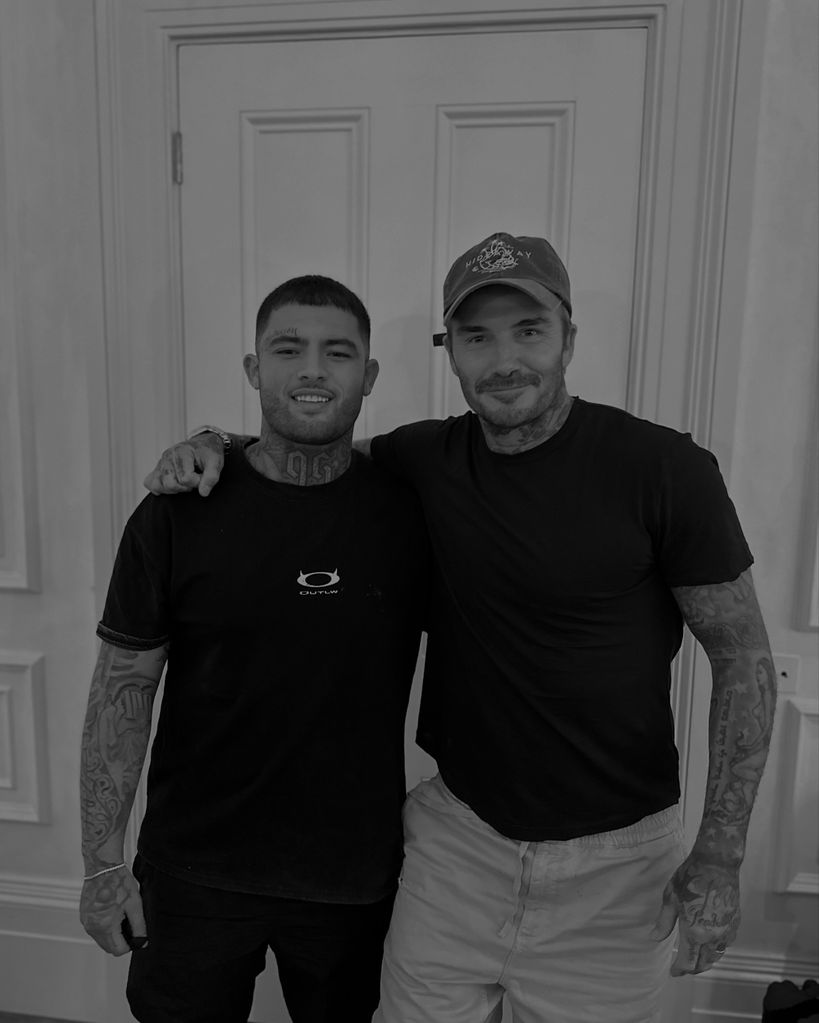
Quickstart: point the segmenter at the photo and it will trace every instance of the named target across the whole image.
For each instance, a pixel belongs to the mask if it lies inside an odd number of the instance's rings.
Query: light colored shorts
[[[405,860],[384,953],[380,1005],[372,1023],[499,1023],[504,991],[515,1023],[653,1023],[660,1018],[662,992],[670,966],[673,935],[659,943],[649,935],[661,908],[663,888],[685,856],[679,808],[675,805],[625,828],[566,841],[517,842],[499,834],[449,791],[439,776],[421,782],[409,795],[404,809]]]

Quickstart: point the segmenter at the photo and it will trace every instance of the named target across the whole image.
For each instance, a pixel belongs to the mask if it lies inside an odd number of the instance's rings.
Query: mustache
[[[476,393],[481,393],[487,391],[499,390],[529,385],[537,385],[540,379],[534,374],[525,375],[510,377],[492,377],[478,383],[475,388]]]

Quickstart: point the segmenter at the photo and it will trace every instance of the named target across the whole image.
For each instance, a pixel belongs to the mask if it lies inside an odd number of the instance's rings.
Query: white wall
[[[6,356],[16,352],[24,437],[35,486],[25,495],[23,512],[41,557],[40,592],[0,589],[0,647],[12,657],[23,650],[43,655],[44,716],[40,719],[28,712],[24,691],[12,694],[12,747],[4,752],[13,776],[11,788],[0,788],[0,1009],[36,1007],[63,1016],[94,999],[95,978],[87,969],[93,950],[79,927],[76,908],[81,870],[78,800],[79,744],[83,709],[96,652],[92,496],[92,421],[106,397],[99,385],[103,359],[102,281],[93,0],[5,0],[0,6],[0,128],[3,140],[0,171],[0,210],[4,210],[0,263],[0,293],[13,297],[14,316],[5,320],[0,343]],[[45,773],[40,823],[7,820],[25,804],[33,770]],[[1,438],[0,487],[10,487],[8,472],[16,447],[8,432]],[[42,981],[59,969],[69,985],[58,995]]]
[[[1,318],[3,351],[14,345],[24,370],[18,392],[33,422],[34,488],[25,508],[42,556],[42,591],[0,590],[0,649],[44,653],[44,727],[32,733],[48,753],[49,819],[39,824],[0,820],[0,1007],[111,1021],[100,1008],[83,1017],[82,1004],[102,1006],[105,981],[95,949],[85,942],[75,916],[80,870],[77,783],[82,715],[96,648],[93,634],[99,597],[94,591],[95,565],[110,554],[110,525],[104,499],[106,409],[103,295],[94,0],[4,0],[0,7],[0,214],[0,295],[14,291],[13,328]],[[757,160],[747,300],[738,383],[735,441],[729,483],[756,558],[755,575],[775,651],[800,657],[799,693],[814,700],[818,696],[816,635],[793,629],[795,576],[803,545],[801,536],[817,366],[817,10],[814,0],[770,0]],[[758,1020],[761,995],[754,977],[817,959],[817,895],[772,893],[781,801],[787,796],[779,714],[777,737],[752,827],[750,849],[744,873],[744,921],[736,956],[721,970],[695,984],[699,1018],[722,1019],[725,1008]],[[24,772],[38,761],[26,728],[15,736],[15,754]],[[0,446],[0,487],[9,487],[10,454],[5,443]],[[55,1004],[58,970],[66,985]]]

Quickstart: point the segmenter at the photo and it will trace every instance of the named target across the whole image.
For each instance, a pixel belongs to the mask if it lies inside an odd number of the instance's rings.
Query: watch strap
[[[230,435],[226,432],[218,427],[207,424],[192,429],[188,434],[186,439],[190,440],[204,433],[212,433],[218,436],[222,441],[225,451],[229,450],[232,445],[232,441]]]

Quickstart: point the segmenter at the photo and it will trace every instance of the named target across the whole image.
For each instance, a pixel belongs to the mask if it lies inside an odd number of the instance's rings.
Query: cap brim
[[[457,301],[444,315],[444,323],[448,326],[452,317],[462,302],[470,295],[482,288],[495,285],[501,285],[514,288],[527,294],[550,310],[556,308],[562,301],[556,294],[537,281],[528,279],[506,278],[495,278],[478,281],[459,296]]]

